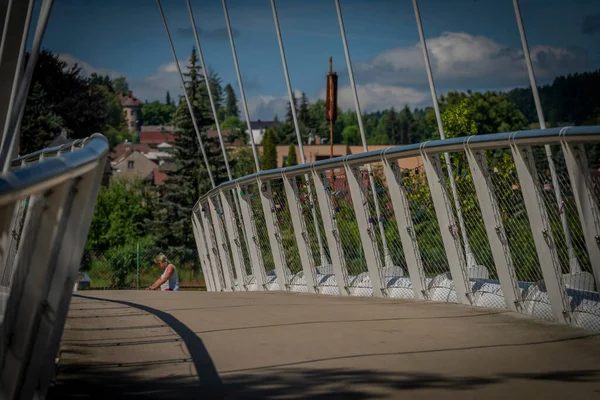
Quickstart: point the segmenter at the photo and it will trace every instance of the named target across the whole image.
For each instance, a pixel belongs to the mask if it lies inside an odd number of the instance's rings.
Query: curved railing
[[[600,331],[600,214],[599,209],[600,179],[593,175],[586,157],[586,147],[600,143],[600,126],[544,129],[463,137],[389,148],[256,173],[223,183],[199,198],[192,219],[197,244],[209,290],[282,290],[343,295],[380,296],[456,302],[465,304],[506,309]],[[440,161],[443,153],[450,154],[454,170],[451,177]],[[306,217],[313,206],[319,211],[318,227]],[[317,246],[317,232],[327,240],[324,250]],[[235,213],[234,196],[239,198],[241,215]]]
[[[43,398],[54,373],[55,360],[92,215],[98,191],[100,186],[109,149],[108,141],[101,134],[95,134],[89,138],[67,145],[47,149],[13,160],[11,171],[0,177],[0,253],[2,260],[0,267],[0,329],[0,398]]]

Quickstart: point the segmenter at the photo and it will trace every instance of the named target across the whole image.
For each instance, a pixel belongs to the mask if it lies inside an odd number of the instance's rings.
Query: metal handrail
[[[294,166],[261,171],[225,182],[210,190],[200,197],[194,206],[194,210],[199,209],[199,204],[223,190],[230,190],[239,185],[253,183],[258,179],[266,180],[286,176],[295,176],[309,173],[313,170],[322,170],[342,167],[346,165],[356,165],[410,157],[425,154],[432,155],[444,152],[462,151],[466,148],[475,150],[510,147],[510,145],[558,144],[566,138],[571,142],[597,142],[600,138],[600,126],[580,126],[519,131],[458,137],[442,140],[433,140],[420,143],[391,147],[384,149],[337,157]]]
[[[96,167],[100,159],[109,152],[109,142],[103,135],[96,133],[85,141],[81,141],[83,147],[74,152],[62,153],[68,146],[70,148],[76,144],[72,143],[67,146],[59,146],[39,151],[15,160],[31,160],[43,154],[47,155],[61,154],[51,159],[47,159],[42,163],[30,165],[20,169],[15,169],[0,177],[0,207],[31,194],[48,189],[65,181],[81,175]]]
[[[67,152],[67,153],[72,151],[76,148],[82,148],[91,137],[88,137],[83,139],[77,139],[70,143],[43,149],[18,157],[11,161],[11,166],[14,168],[19,168],[25,163],[35,162],[39,161],[41,156],[46,157],[51,156],[55,156]]]

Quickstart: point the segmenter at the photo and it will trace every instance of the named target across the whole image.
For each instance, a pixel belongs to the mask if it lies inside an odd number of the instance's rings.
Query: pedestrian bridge
[[[599,370],[598,231],[598,191],[585,154],[600,140],[600,127],[590,126],[484,135],[403,146],[252,175],[224,183],[200,198],[191,219],[209,292],[98,292],[73,290],[108,149],[107,140],[101,135],[18,159],[0,181],[3,295],[0,378],[2,398],[64,397],[109,392],[156,398],[182,397],[197,398],[199,392],[216,397],[303,397],[337,393],[343,398],[392,397],[417,391],[420,396],[501,396],[505,393],[587,398],[600,391]],[[460,204],[451,205],[451,186],[437,155],[444,152],[465,157],[471,190],[457,179]],[[554,146],[560,186],[549,187],[536,166],[548,159],[535,156],[543,145]],[[403,157],[420,156],[424,168],[403,172]],[[487,165],[493,152],[504,152],[503,164]],[[374,220],[376,198],[383,218]],[[466,232],[459,227],[458,214],[465,220]],[[561,223],[561,215],[567,215],[568,230]],[[555,193],[559,191],[565,200],[557,204]],[[377,234],[383,224],[386,242]]]
[[[507,398],[511,397],[594,398],[600,395],[600,208],[600,184],[597,168],[600,126],[546,128],[517,0],[513,1],[540,129],[445,139],[417,0],[413,3],[440,140],[368,152],[339,0],[335,3],[364,153],[306,164],[295,107],[290,108],[303,164],[287,168],[261,171],[252,133],[250,137],[257,173],[233,180],[219,123],[215,123],[229,180],[219,185],[213,178],[193,104],[185,90],[184,95],[212,189],[199,198],[189,218],[208,292],[74,291],[89,228],[109,149],[107,139],[98,133],[80,141],[17,158],[18,134],[29,87],[53,1],[43,1],[27,62],[24,57],[33,1],[4,2],[0,8],[5,23],[0,52],[0,120],[3,131],[0,146],[0,297],[0,399],[93,397],[188,398],[290,398],[309,397],[372,398],[425,397]],[[248,133],[252,130],[225,0],[222,1]],[[274,0],[270,0],[291,105],[293,97]],[[205,80],[209,80],[189,0],[187,5]],[[182,84],[186,87],[159,0],[157,4]],[[327,114],[332,127],[338,107],[333,96],[328,99]],[[208,84],[207,91],[215,121],[218,114]],[[333,94],[338,79],[328,74],[328,87]]]

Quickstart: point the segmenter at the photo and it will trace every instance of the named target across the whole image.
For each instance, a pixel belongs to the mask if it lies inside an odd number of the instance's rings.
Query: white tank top
[[[167,281],[161,285],[161,289],[162,291],[166,290],[179,291],[179,284],[177,271],[175,267],[171,264],[169,264],[169,265],[164,271],[161,276],[162,279],[165,275],[169,266],[172,266],[174,270],[173,272]]]

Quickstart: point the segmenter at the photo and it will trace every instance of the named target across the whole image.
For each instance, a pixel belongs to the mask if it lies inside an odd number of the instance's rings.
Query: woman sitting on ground
[[[174,265],[170,263],[165,255],[162,254],[157,256],[154,260],[157,265],[163,272],[159,279],[152,285],[147,288],[147,290],[155,290],[159,289],[163,291],[179,291],[179,286],[178,275],[176,269]]]

